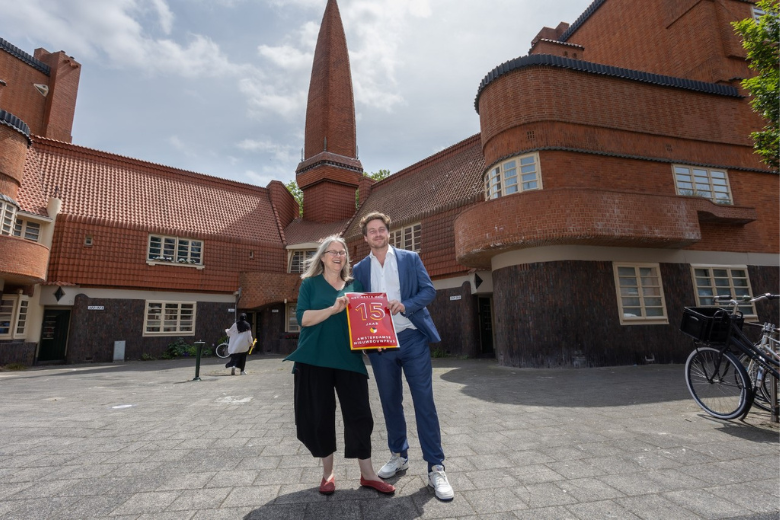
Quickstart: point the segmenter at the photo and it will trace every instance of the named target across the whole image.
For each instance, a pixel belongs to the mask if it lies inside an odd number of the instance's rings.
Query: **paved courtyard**
[[[276,356],[250,356],[247,376],[230,377],[218,359],[205,359],[197,382],[193,359],[50,367],[0,373],[0,519],[86,518],[149,519],[359,518],[568,519],[634,518],[653,519],[737,518],[776,519],[780,510],[779,430],[761,410],[751,413],[746,423],[717,421],[702,413],[688,396],[680,365],[553,370],[503,368],[488,360],[434,359],[434,387],[442,428],[448,475],[457,495],[451,503],[439,502],[428,488],[408,393],[405,400],[412,434],[409,471],[391,480],[399,490],[390,498],[359,487],[357,463],[336,456],[336,493],[328,498],[317,493],[321,468],[294,436],[291,364]],[[374,464],[377,469],[386,461],[385,431],[373,380],[370,384],[375,419]]]

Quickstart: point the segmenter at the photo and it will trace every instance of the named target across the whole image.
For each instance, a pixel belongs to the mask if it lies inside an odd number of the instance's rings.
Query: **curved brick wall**
[[[50,249],[40,244],[19,238],[0,235],[0,276],[8,282],[16,284],[31,284],[45,281]]]
[[[5,125],[0,125],[0,188],[3,194],[15,199],[24,174],[24,167],[28,146],[28,142],[24,135],[23,135],[16,130]]]
[[[542,190],[506,196],[477,205],[463,212],[455,220],[455,248],[458,262],[471,267],[490,268],[490,258],[503,251],[554,244],[574,244],[631,247],[681,248],[701,240],[700,213],[707,221],[740,225],[757,219],[754,208],[717,205],[703,199],[692,197],[671,197],[660,195],[592,189],[563,188]]]
[[[545,138],[545,132],[558,132],[552,139],[546,137],[546,146],[564,146],[593,151],[637,155],[637,141],[641,150],[648,147],[640,141],[645,135],[699,142],[712,148],[712,144],[735,146],[738,150],[727,153],[748,159],[747,164],[765,170],[756,158],[748,156],[752,148],[750,132],[764,125],[743,99],[660,86],[624,79],[559,68],[534,66],[517,70],[495,80],[480,93],[479,108],[482,140],[485,163],[489,165],[509,153],[535,148],[537,144],[526,142],[527,135],[503,137],[504,133],[522,125],[527,125],[524,134],[537,123],[581,125],[561,129],[541,128],[535,139]],[[690,160],[688,151],[684,154],[673,150],[670,160]]]
[[[250,309],[259,308],[274,303],[297,300],[301,279],[298,273],[282,273],[256,272],[242,272],[239,276],[239,284],[242,289],[242,294],[239,303],[240,308]]]

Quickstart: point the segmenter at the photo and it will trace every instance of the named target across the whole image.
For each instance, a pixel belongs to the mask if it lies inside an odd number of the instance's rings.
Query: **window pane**
[[[660,308],[650,307],[652,308],[646,308],[646,315],[649,317],[663,317],[663,310],[664,309]]]
[[[28,310],[28,301],[23,299],[20,303],[19,314],[17,320],[16,336],[23,336],[25,332],[27,312]]]
[[[163,255],[166,260],[172,261],[174,257],[176,238],[169,238],[165,237],[163,241]]]
[[[618,272],[619,276],[635,276],[635,269],[632,267],[618,267]]]
[[[621,277],[619,278],[620,286],[622,287],[627,286],[631,286],[635,287],[639,284],[637,284],[637,279],[635,278]]]
[[[39,238],[40,230],[40,224],[31,222],[26,222],[24,237],[25,239],[37,242]]]

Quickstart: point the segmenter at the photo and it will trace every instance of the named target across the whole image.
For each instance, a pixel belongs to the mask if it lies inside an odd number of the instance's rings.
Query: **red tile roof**
[[[27,152],[27,158],[24,167],[24,172],[22,183],[18,192],[18,199],[21,209],[30,213],[48,216],[47,207],[48,198],[44,192],[43,185],[43,174],[40,167],[40,160],[39,153],[31,146]]]
[[[86,217],[109,223],[114,222],[125,227],[138,227],[162,233],[199,237],[210,235],[281,245],[282,241],[267,189],[256,186],[190,172],[35,136],[32,149],[28,156],[22,188],[25,204],[32,208],[40,207],[41,200],[34,188],[40,183],[42,195],[52,196],[56,189],[63,202],[62,213],[74,217]]]
[[[288,245],[292,245],[313,242],[317,242],[326,237],[336,234],[341,234],[350,221],[346,220],[332,223],[320,223],[308,221],[298,218],[293,221],[285,228],[284,232]]]
[[[360,237],[359,221],[362,216],[372,211],[380,211],[389,215],[395,225],[404,225],[445,210],[470,204],[483,198],[482,176],[485,166],[481,146],[480,134],[476,134],[444,150],[408,167],[373,185],[370,196],[363,204],[353,219],[344,235],[348,241]]]

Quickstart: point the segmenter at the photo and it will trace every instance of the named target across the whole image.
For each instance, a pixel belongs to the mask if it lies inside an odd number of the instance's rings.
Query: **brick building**
[[[322,237],[338,232],[346,238],[354,261],[368,253],[357,222],[368,211],[381,210],[393,217],[392,241],[396,246],[419,251],[438,291],[431,310],[444,341],[435,347],[453,355],[490,356],[509,366],[586,366],[683,361],[691,345],[677,329],[684,306],[711,304],[713,293],[754,294],[779,291],[778,174],[762,164],[752,150],[750,132],[762,126],[738,83],[749,74],[741,44],[728,23],[755,15],[752,2],[743,0],[595,0],[574,23],[540,30],[527,53],[489,71],[477,89],[474,106],[480,118],[480,132],[377,183],[363,176],[356,150],[356,124],[347,46],[336,0],[328,0],[315,52],[305,125],[304,157],[295,172],[304,196],[304,216],[280,181],[263,188],[197,174],[72,145],[70,133],[81,66],[63,54],[38,49],[33,57],[0,39],[0,201],[4,226],[0,235],[0,362],[110,361],[116,341],[125,341],[125,358],[160,354],[175,336],[215,342],[237,307],[248,312],[265,351],[287,352],[294,348],[297,330],[294,309],[301,267]],[[744,307],[747,319],[778,321],[777,303]]]

